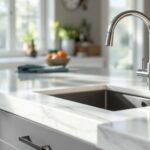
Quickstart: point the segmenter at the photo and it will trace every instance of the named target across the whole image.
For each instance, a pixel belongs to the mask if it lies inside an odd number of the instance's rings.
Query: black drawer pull
[[[143,107],[147,107],[149,105],[145,102],[141,102],[141,106]]]
[[[19,141],[20,141],[35,149],[36,150],[52,150],[52,149],[49,145],[43,146],[41,147],[34,144],[31,139],[30,136],[22,136],[24,137],[19,137]]]

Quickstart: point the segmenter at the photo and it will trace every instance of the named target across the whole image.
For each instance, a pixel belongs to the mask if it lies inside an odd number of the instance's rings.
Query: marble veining
[[[133,119],[124,121],[114,122],[107,124],[106,124],[99,126],[98,131],[99,132],[98,137],[98,145],[100,145],[100,147],[106,149],[106,150],[111,148],[113,150],[125,150],[130,149],[143,150],[147,150],[149,149],[150,141],[150,118],[135,118],[137,119]]]
[[[140,142],[145,142],[142,147],[148,148],[147,147],[150,141],[147,139],[150,135],[150,131],[146,134],[149,130],[148,126],[145,127],[142,123],[139,128],[132,130],[130,122],[126,129],[123,125],[118,125],[119,120],[123,124],[127,123],[129,119],[133,120],[136,118],[140,119],[146,117],[150,115],[150,107],[145,108],[114,112],[81,104],[69,101],[51,96],[52,94],[61,93],[88,91],[101,90],[110,89],[108,90],[119,91],[126,93],[131,93],[136,95],[145,96],[150,99],[150,93],[146,86],[147,84],[146,80],[136,77],[133,73],[122,74],[114,73],[103,75],[95,76],[97,75],[88,75],[67,73],[53,74],[19,74],[14,71],[16,70],[6,70],[4,71],[0,71],[0,99],[0,109],[4,110],[17,115],[36,122],[65,133],[85,141],[103,148],[115,150],[120,150],[121,145],[117,141],[123,142],[124,141],[128,142],[131,145],[142,145]],[[147,130],[142,134],[138,133],[136,130],[142,129],[144,128]],[[123,150],[126,150],[127,144],[124,144]],[[134,144],[134,140],[139,142],[140,143]],[[148,119],[145,125],[149,124]],[[122,131],[122,126],[124,132],[119,132]],[[136,136],[132,136],[136,133]],[[113,134],[114,138],[111,138]],[[137,148],[136,150],[142,150]]]

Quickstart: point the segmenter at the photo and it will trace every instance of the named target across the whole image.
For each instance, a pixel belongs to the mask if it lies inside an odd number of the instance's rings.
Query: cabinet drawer
[[[0,149],[3,150],[19,150],[17,149],[12,145],[11,145],[5,141],[1,140],[0,141]]]
[[[25,144],[18,140],[19,137],[28,136],[31,138],[33,143],[39,146],[42,146],[47,145],[51,146],[52,150],[96,150],[96,146],[92,145],[70,136],[57,131],[42,125],[34,123],[34,122],[27,120],[12,114],[8,113],[4,111],[0,110],[0,139],[5,141],[14,147],[18,150],[36,150],[26,144]],[[14,150],[10,148],[3,148],[0,142],[0,150]]]

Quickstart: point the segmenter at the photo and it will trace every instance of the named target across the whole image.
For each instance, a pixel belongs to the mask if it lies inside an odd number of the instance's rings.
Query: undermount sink
[[[150,106],[150,99],[136,96],[124,94],[123,93],[115,92],[107,90],[104,90],[100,91],[94,91],[70,93],[63,94],[51,95],[53,96],[67,100],[73,101],[79,103],[88,105],[104,109],[114,111],[124,110],[129,109],[143,107]]]

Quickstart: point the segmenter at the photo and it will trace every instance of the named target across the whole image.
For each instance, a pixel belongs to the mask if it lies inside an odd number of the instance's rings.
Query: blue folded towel
[[[54,66],[50,67],[52,66],[38,65],[29,65],[31,64],[28,65],[18,66],[17,70],[19,74],[20,73],[54,73],[65,72],[69,72],[69,69],[64,67],[65,66]]]

